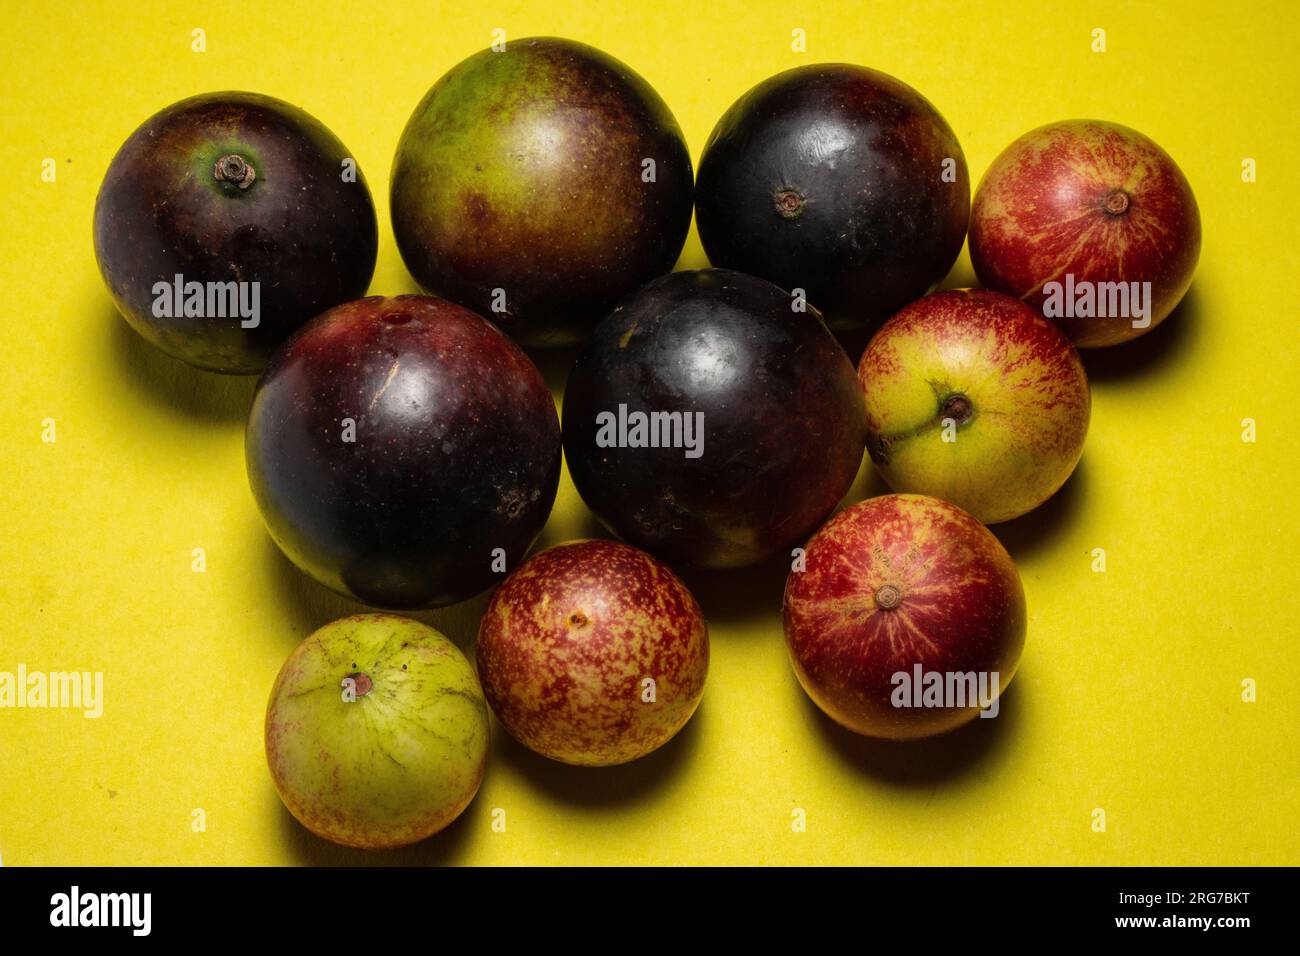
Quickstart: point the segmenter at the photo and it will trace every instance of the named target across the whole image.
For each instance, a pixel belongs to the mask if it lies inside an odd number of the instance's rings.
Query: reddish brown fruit
[[[808,543],[805,570],[790,573],[783,603],[785,634],[798,680],[819,708],[842,726],[865,736],[902,740],[923,737],[950,730],[975,718],[983,709],[996,714],[996,698],[1014,676],[1024,643],[1026,623],[1024,594],[1016,568],[999,541],[975,519],[951,504],[922,495],[889,495],[864,501],[838,514]],[[926,701],[928,675],[939,674],[945,688],[962,688],[965,698],[941,694],[938,706]]]
[[[538,754],[569,764],[597,766],[620,764],[646,755],[671,739],[691,717],[702,695],[709,659],[707,628],[699,607],[683,583],[662,562],[630,546],[604,539],[563,543],[531,558],[510,575],[494,595],[480,625],[476,654],[480,679],[491,707],[510,734]]]
[[[189,97],[153,115],[128,138],[112,161],[96,200],[93,231],[96,260],[113,300],[131,327],[156,347],[195,366],[223,373],[250,374],[264,370],[273,351],[304,323],[337,304],[363,295],[374,271],[377,246],[376,215],[366,182],[346,147],[324,125],[297,107],[259,93],[221,92]],[[355,176],[344,175],[350,162]]]
[[[977,189],[971,215],[970,248],[972,263],[983,286],[1023,299],[1056,322],[1079,347],[1108,346],[1128,341],[1155,327],[1169,315],[1189,288],[1199,255],[1201,236],[1199,211],[1188,181],[1168,154],[1145,135],[1117,124],[1090,120],[1073,120],[1046,125],[1021,136],[996,158]],[[1145,310],[1135,307],[1128,283],[1138,283],[1134,291],[1145,296]],[[1102,299],[1109,301],[1108,316],[1097,315]],[[1095,297],[1092,307],[1081,301],[1084,294]],[[1125,289],[1100,285],[1124,283]]]
[[[485,590],[500,577],[493,567],[502,552],[508,565],[522,558],[545,524],[555,497],[561,465],[560,431],[553,400],[540,373],[519,347],[483,318],[446,300],[423,296],[369,297],[339,306],[314,320],[277,353],[255,392],[246,435],[246,461],[250,485],[271,537],[297,567],[340,594],[378,607],[409,608],[449,605]]]

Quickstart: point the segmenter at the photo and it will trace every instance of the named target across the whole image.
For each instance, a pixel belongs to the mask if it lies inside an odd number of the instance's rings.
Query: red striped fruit
[[[571,765],[604,766],[624,763],[646,755],[671,739],[691,717],[702,695],[709,659],[707,627],[695,599],[668,567],[646,553],[607,539],[564,543],[532,557],[507,578],[493,596],[480,627],[476,652],[480,679],[491,707],[510,735],[539,754]]]
[[[1004,548],[983,525],[953,505],[922,495],[890,495],[863,501],[832,518],[807,545],[803,568],[791,572],[785,590],[784,629],[797,679],[820,709],[842,726],[865,736],[902,740],[930,736],[965,724],[982,712],[996,714],[996,700],[1015,674],[1024,644],[1026,625],[1025,599],[1018,572]],[[933,675],[938,675],[942,692],[932,696]]]
[[[972,263],[982,285],[1021,299],[1053,318],[1078,347],[1110,346],[1136,338],[1166,319],[1188,290],[1199,255],[1202,230],[1197,203],[1182,171],[1161,147],[1141,133],[1117,124],[1092,120],[1072,120],[1042,126],[1020,137],[995,159],[979,185],[973,203],[969,237]],[[1146,298],[1142,310],[1120,298],[1132,291]],[[1078,306],[1061,309],[1067,298]]]
[[[859,362],[858,378],[865,397],[868,451],[876,465],[894,491],[931,495],[952,502],[987,524],[1013,519],[1039,505],[1063,486],[1080,459],[1089,425],[1090,395],[1086,374],[1074,347],[1060,330],[1029,307],[1003,294],[979,290],[941,292],[920,299],[889,320],[873,338]]]

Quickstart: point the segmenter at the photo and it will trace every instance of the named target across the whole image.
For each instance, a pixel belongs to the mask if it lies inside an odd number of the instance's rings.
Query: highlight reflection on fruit
[[[948,123],[920,93],[890,75],[854,64],[821,64],[792,69],[762,82],[737,101],[716,124],[701,158],[696,194],[698,229],[712,265],[751,273],[786,289],[802,288],[833,329],[877,325],[902,306],[934,288],[949,270],[963,247],[970,206],[970,183],[962,149]]]
[[[547,520],[557,491],[561,456],[559,424],[552,397],[537,369],[518,347],[485,319],[451,302],[424,296],[371,297],[342,305],[315,320],[275,355],[254,396],[246,436],[246,460],[251,489],[273,540],[299,568],[335,591],[369,604],[398,609],[450,604],[483,591],[521,559]]]
[[[859,362],[858,377],[865,397],[868,453],[893,490],[930,495],[951,501],[986,524],[1010,520],[1035,508],[1064,485],[1081,457],[1090,419],[1090,394],[1086,373],[1074,347],[1057,327],[1023,303],[998,293],[976,290],[935,293],[910,305],[887,322],[872,339]]]
[[[493,596],[480,627],[476,652],[479,674],[492,709],[512,736],[535,752],[569,764],[604,767],[642,757],[666,743],[687,723],[701,699],[709,662],[708,632],[699,606],[683,583],[663,564],[644,552],[613,541],[589,540],[564,543],[533,556],[509,576]]]
[[[564,395],[563,422],[566,460],[574,483],[588,507],[619,537],[672,563],[714,568],[735,567],[757,562],[802,541],[831,511],[848,490],[860,466],[864,445],[863,405],[850,360],[814,310],[797,312],[789,295],[763,280],[724,269],[674,273],[650,283],[624,301],[599,325],[571,371]],[[666,422],[673,416],[681,427],[651,446],[637,444],[635,429],[604,429],[601,418],[623,420],[624,412]],[[682,447],[688,437],[699,446]]]
[[[1027,626],[1025,600],[1016,566],[996,538],[974,518],[947,502],[917,495],[889,495],[863,501],[838,514],[807,544],[805,569],[792,571],[786,585],[783,615],[786,639],[798,681],[820,709],[842,726],[865,736],[903,740],[943,733],[978,717],[982,706],[991,707],[1016,673]],[[938,673],[945,687],[962,688],[963,696],[942,696],[938,707],[919,701],[912,691]]]
[[[484,773],[488,742],[488,710],[472,666],[450,640],[422,623],[393,615],[367,614],[341,619],[323,627],[304,640],[285,662],[272,691],[265,721],[266,754],[274,783],[287,808],[303,825],[321,837],[346,846],[374,849],[398,847],[422,840],[449,825],[473,799]]]
[[[1198,207],[1188,181],[1170,156],[1146,135],[1112,122],[1073,120],[1046,125],[1021,136],[995,159],[976,190],[970,228],[970,255],[981,285],[1022,299],[1042,312],[1050,297],[1048,283],[1059,283],[1062,306],[1086,293],[1066,295],[1067,290],[1080,289],[1121,306],[1104,311],[1126,313],[1098,316],[1098,305],[1060,310],[1052,304],[1052,317],[1078,347],[1108,346],[1131,340],[1154,328],[1170,314],[1189,288],[1200,252],[1201,228]],[[1117,299],[1144,293],[1141,283],[1150,283],[1146,315]],[[1095,288],[1102,283],[1138,283],[1136,288]]]
[[[257,373],[265,367],[273,350],[299,327],[326,309],[364,294],[374,271],[377,247],[377,220],[368,187],[346,147],[316,119],[288,103],[260,94],[227,92],[192,96],[157,113],[130,136],[113,159],[97,197],[94,218],[95,253],[102,276],[123,316],[140,335],[162,350],[195,366],[224,373]],[[201,297],[159,307],[156,283],[174,284],[183,275],[182,287],[202,283]],[[344,164],[351,161],[355,175],[349,178]]]
[[[504,52],[485,50],[463,61],[441,78],[418,105],[403,132],[394,163],[391,186],[393,230],[405,263],[422,287],[479,311],[527,347],[577,343],[617,300],[651,278],[670,271],[683,246],[692,214],[692,166],[682,132],[668,107],[648,83],[626,65],[592,47],[562,38],[510,40]]]

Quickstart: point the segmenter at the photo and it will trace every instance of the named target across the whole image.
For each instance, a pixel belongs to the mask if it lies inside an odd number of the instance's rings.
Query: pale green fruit
[[[323,627],[304,640],[283,665],[271,694],[265,725],[266,752],[271,773],[282,800],[295,817],[318,836],[346,846],[377,849],[402,846],[422,840],[449,825],[473,799],[484,773],[488,741],[488,711],[475,671],[457,647],[433,628],[400,616],[375,613],[344,618]]]

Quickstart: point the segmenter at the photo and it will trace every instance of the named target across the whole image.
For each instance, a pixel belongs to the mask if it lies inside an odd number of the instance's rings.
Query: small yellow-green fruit
[[[302,642],[283,665],[271,694],[265,722],[265,743],[269,767],[280,797],[296,819],[316,835],[342,845],[370,849],[396,848],[422,840],[450,825],[472,800],[483,777],[488,743],[487,706],[473,667],[450,639],[422,623],[395,615],[374,613],[343,618],[322,627]]]

